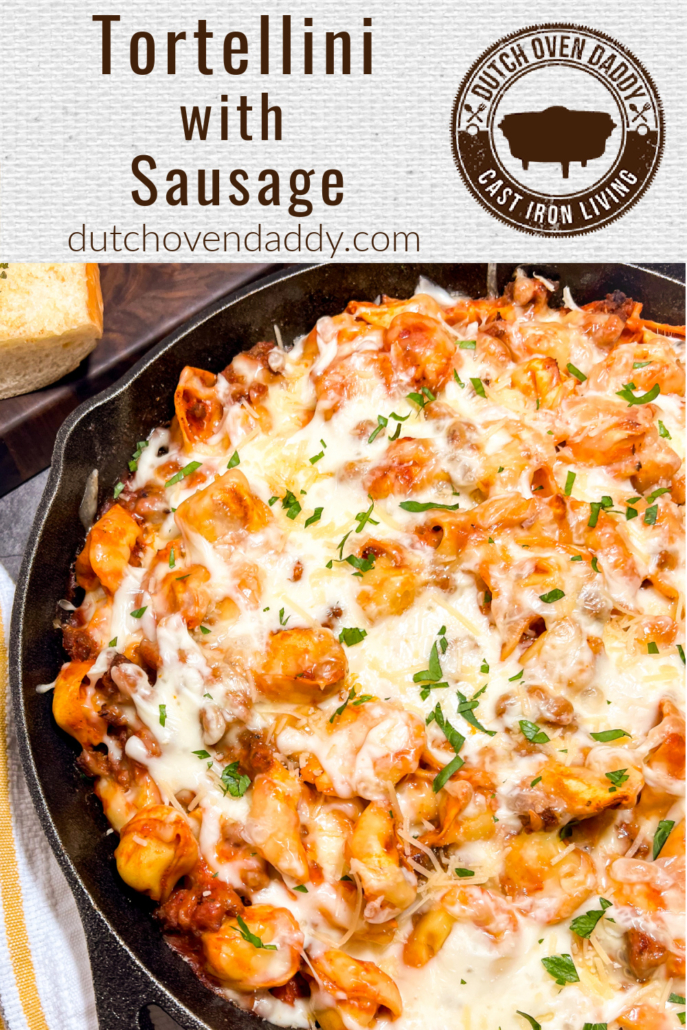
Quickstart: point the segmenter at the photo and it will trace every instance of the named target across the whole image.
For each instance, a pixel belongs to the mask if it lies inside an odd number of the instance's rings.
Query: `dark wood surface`
[[[149,264],[100,265],[104,308],[104,335],[96,348],[74,372],[48,387],[19,397],[0,400],[0,497],[49,466],[56,433],[67,415],[83,401],[115,382],[155,343],[207,305],[244,284],[278,269],[279,265],[258,263],[178,264]]]

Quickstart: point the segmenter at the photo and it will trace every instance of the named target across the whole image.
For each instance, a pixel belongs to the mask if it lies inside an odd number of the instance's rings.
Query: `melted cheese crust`
[[[325,317],[289,351],[261,342],[218,375],[187,367],[175,395],[176,418],[140,444],[114,503],[91,530],[75,570],[85,598],[62,612],[69,661],[55,683],[54,716],[84,747],[81,759],[121,840],[115,856],[123,879],[157,900],[167,937],[211,988],[279,1025],[336,1029],[393,1023],[398,1030],[528,1026],[524,1013],[543,1026],[579,1030],[584,1023],[653,1030],[676,1026],[684,973],[683,876],[684,721],[681,712],[683,588],[684,376],[673,331],[641,321],[641,306],[618,295],[586,307],[548,308],[548,283],[519,275],[501,299],[459,300],[423,281],[412,299],[351,304],[339,317]]]

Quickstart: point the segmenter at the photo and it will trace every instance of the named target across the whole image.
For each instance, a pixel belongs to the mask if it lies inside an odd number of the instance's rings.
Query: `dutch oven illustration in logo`
[[[662,106],[650,76],[637,59],[615,39],[583,26],[547,24],[523,29],[498,41],[473,64],[461,85],[453,107],[451,129],[453,156],[464,182],[482,206],[506,224],[530,233],[551,236],[570,236],[594,231],[618,218],[639,200],[650,184],[661,159],[664,135]]]

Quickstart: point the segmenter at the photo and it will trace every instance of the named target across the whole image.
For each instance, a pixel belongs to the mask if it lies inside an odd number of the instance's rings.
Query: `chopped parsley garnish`
[[[466,340],[459,342],[459,349],[474,350],[476,349],[476,340]]]
[[[535,1018],[528,1014],[520,1010],[516,1010],[516,1013],[520,1015],[528,1021],[533,1030],[542,1030],[541,1025]]]
[[[530,784],[531,788],[535,787],[542,779],[541,775],[532,780]]]
[[[355,520],[359,523],[355,531],[356,533],[360,533],[368,522],[372,525],[377,525],[380,523],[371,517],[374,507],[374,502],[372,502],[369,508],[364,512],[360,512],[355,515]]]
[[[197,469],[201,467],[202,463],[197,461],[192,461],[166,481],[165,487],[169,487],[179,482],[185,478],[193,474]]]
[[[270,950],[277,950],[277,945],[264,944],[259,937],[250,932],[247,925],[240,915],[236,914],[236,919],[239,927],[238,931],[243,939],[248,943],[252,945],[257,949]]]
[[[658,510],[658,506],[654,504],[654,505],[647,507],[644,514],[643,522],[647,525],[655,525],[657,520]]]
[[[228,793],[233,797],[243,797],[251,782],[250,777],[245,774],[238,774],[239,765],[238,761],[234,761],[224,768],[221,775],[221,779],[224,790],[224,796]]]
[[[147,609],[148,606],[144,606],[131,612],[130,613],[131,617],[138,619],[142,618],[143,615]]]
[[[309,458],[309,462],[313,465],[315,464],[324,457],[324,450]]]
[[[423,408],[429,403],[430,403],[437,399],[433,392],[427,387],[422,387],[420,393],[414,392],[409,393],[406,399],[410,400],[421,408]]]
[[[294,520],[302,510],[301,506],[299,502],[291,491],[287,490],[286,494],[282,500],[282,507],[286,512],[287,518]]]
[[[489,665],[486,660],[483,660],[479,671],[484,674],[488,674],[490,670]]]
[[[119,497],[122,492],[124,488],[124,484],[119,480],[114,487],[113,493],[113,497],[115,500]]]
[[[351,687],[348,693],[348,696],[342,706],[341,704],[329,721],[333,723],[337,716],[344,712],[348,707],[348,701],[352,701],[353,697],[355,697],[355,687]]]
[[[129,470],[132,472],[136,472],[138,467],[138,459],[140,458],[143,451],[148,445],[148,441],[138,441],[137,448],[134,452],[132,458],[128,463]]]
[[[464,388],[465,387],[465,383],[461,380],[456,369],[455,368],[453,373],[454,377],[455,382],[456,381],[460,388]]]
[[[159,722],[162,727],[164,727],[166,723],[166,704],[159,704]]]
[[[672,439],[671,435],[661,420],[658,420],[658,426],[659,436],[666,439]]]
[[[174,548],[172,547],[170,551],[169,559],[168,564],[170,569],[175,568],[176,562]]]
[[[569,471],[567,474],[564,492],[566,496],[570,496],[571,494],[576,477],[576,473]]]
[[[470,377],[470,381],[477,395],[478,395],[486,399],[486,395],[484,385],[481,378],[476,378]]]
[[[661,820],[659,823],[654,835],[653,842],[652,857],[655,861],[659,856],[669,836],[675,825],[674,820]]]
[[[352,627],[348,628],[344,627],[341,631],[338,638],[340,643],[344,643],[350,647],[361,642],[367,635],[367,631],[356,627]]]
[[[111,647],[116,647],[117,645],[117,636],[116,636],[109,642],[108,646]]]
[[[598,521],[599,513],[603,506],[601,502],[591,502],[590,505],[591,512],[590,517],[588,521],[588,528],[595,528]]]
[[[685,654],[683,646],[680,644],[676,645],[678,653],[683,663],[684,665],[685,663]]]
[[[404,510],[410,512],[423,512],[432,509],[438,509],[454,511],[459,508],[459,502],[453,505],[430,502],[405,501],[400,503],[400,507]]]
[[[638,397],[632,392],[634,388],[634,384],[630,383],[624,385],[620,391],[616,391],[616,394],[626,401],[630,406],[635,405],[641,405],[649,403],[656,399],[660,393],[660,386],[657,382],[648,392]]]
[[[600,573],[600,570],[598,565],[598,561],[597,556],[593,557],[591,562],[591,566],[595,573]]]
[[[240,458],[237,450],[235,450],[229,461],[227,465],[227,469],[229,470],[234,468],[240,464]]]
[[[647,504],[652,504],[658,497],[662,495],[670,492],[669,488],[657,488],[651,493],[647,499]]]
[[[285,609],[282,607],[279,612],[279,624],[282,626],[286,626],[290,618],[288,615],[284,620],[284,613]]]
[[[561,590],[556,588],[542,595],[538,595],[540,600],[546,603],[553,603],[563,598],[566,594]]]
[[[652,654],[659,654],[658,645],[653,641],[649,641],[647,644],[647,653]]]
[[[516,681],[522,678],[524,673],[524,669],[521,669],[520,671],[513,676],[509,678],[509,682]]]
[[[211,633],[211,629],[203,625],[200,625],[200,632],[206,635]]]
[[[626,768],[605,773],[605,777],[610,780],[612,786],[608,788],[610,793],[613,793],[617,791],[618,786],[620,786],[629,779]]]
[[[308,888],[304,885],[297,885],[293,887],[294,891],[302,893],[308,893]]]
[[[182,581],[190,577],[190,573],[181,576],[175,577],[176,581]]]
[[[570,558],[570,561],[581,562],[583,559],[581,555],[575,555]]]
[[[378,414],[377,419],[378,425],[372,432],[368,438],[368,443],[372,443],[376,438],[388,424],[388,418]]]
[[[599,898],[601,909],[593,910],[589,910],[584,914],[573,919],[570,925],[570,929],[579,937],[588,939],[591,935],[600,919],[602,918],[606,909],[610,907],[612,903],[603,898]]]
[[[519,720],[520,730],[528,741],[539,744],[548,742],[550,739],[546,733],[535,723],[528,720]]]
[[[323,507],[318,507],[314,509],[313,514],[306,519],[304,524],[305,528],[306,528],[320,520],[323,512]]]
[[[462,715],[467,722],[476,729],[490,736],[496,735],[496,731],[492,731],[485,728],[477,719],[473,711],[478,705],[477,695],[474,695],[472,699],[468,700],[460,691],[456,691],[460,702],[456,711]],[[486,686],[477,693],[481,694],[486,687]]]
[[[574,365],[570,362],[568,362],[567,367],[567,371],[573,376],[581,383],[587,380],[587,376],[582,372]]]
[[[653,363],[651,359],[647,361],[640,362],[638,361],[633,363],[632,369],[635,370],[646,367]]]
[[[433,712],[433,719],[441,729],[455,753],[455,757],[438,773],[433,782],[433,793],[438,793],[453,774],[463,766],[464,762],[458,753],[466,739],[444,718],[440,703],[437,704]]]
[[[637,517],[639,513],[637,509],[631,506],[627,506],[625,516],[628,521],[633,519]]]
[[[268,501],[269,506],[273,506],[279,498],[275,495],[271,496]]]
[[[541,959],[542,964],[547,971],[555,980],[558,985],[562,986],[568,983],[579,982],[579,976],[570,954],[563,954],[556,956],[552,956]]]
[[[471,877],[475,875],[475,871],[465,868],[459,867],[454,869],[455,874],[459,877],[464,878]]]
[[[669,996],[668,1001],[674,1004],[679,1004],[684,1005],[686,1004],[685,997],[679,995],[675,993],[671,993]]]
[[[207,750],[203,749],[191,752],[201,760],[209,759],[211,756]]]
[[[613,729],[604,731],[590,733],[590,736],[595,740],[603,743],[612,741],[626,736],[630,737],[632,735],[621,729]]]

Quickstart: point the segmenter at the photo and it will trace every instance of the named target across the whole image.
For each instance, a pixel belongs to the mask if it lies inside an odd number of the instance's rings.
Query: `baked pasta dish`
[[[684,1022],[684,789],[683,646],[684,374],[679,345],[684,330],[642,319],[640,304],[617,292],[580,309],[566,288],[563,308],[548,306],[554,284],[518,273],[501,298],[456,298],[422,280],[413,298],[349,303],[344,313],[325,317],[291,347],[256,341],[219,373],[184,367],[174,396],[174,419],[142,440],[75,560],[70,596],[59,604],[67,661],[54,684],[54,719],[82,745],[80,761],[119,840],[114,856],[121,880],[152,899],[161,931],[208,988],[277,1025],[343,1030],[394,1025],[395,1030],[673,1030]]]

